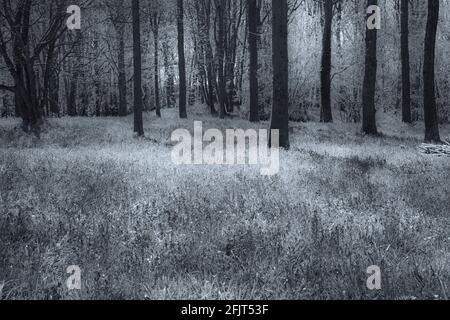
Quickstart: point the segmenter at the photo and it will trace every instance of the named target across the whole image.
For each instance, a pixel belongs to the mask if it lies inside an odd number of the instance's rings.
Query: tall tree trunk
[[[220,107],[219,112],[219,117],[222,119],[226,116],[226,86],[224,65],[225,63],[225,34],[226,30],[225,21],[225,0],[216,0],[216,9],[218,29],[217,49],[218,75],[218,80],[217,89],[219,100]]]
[[[161,105],[160,100],[159,79],[159,22],[156,21],[160,18],[159,17],[155,17],[155,24],[153,32],[154,38],[154,81],[155,95],[155,99],[156,115],[161,118]]]
[[[325,20],[323,32],[323,39],[321,75],[321,121],[327,123],[331,122],[333,121],[331,105],[331,49],[332,30],[333,10],[333,1],[327,0],[323,0],[324,16]]]
[[[437,110],[435,90],[435,62],[436,40],[437,29],[439,17],[439,0],[428,0],[428,15],[425,40],[424,65],[423,71],[424,87],[424,112],[426,133],[425,134],[425,140],[428,142],[434,142],[438,143],[441,142],[439,130]]]
[[[13,47],[14,54],[15,72],[14,76],[15,86],[16,109],[22,120],[22,129],[26,132],[31,132],[39,136],[42,121],[42,113],[39,107],[37,94],[36,77],[34,68],[30,58],[29,40],[31,8],[32,4],[32,0],[25,0],[19,5],[15,20]]]
[[[259,105],[259,95],[258,72],[258,39],[259,35],[258,24],[258,13],[257,0],[248,0],[247,4],[248,16],[249,49],[250,61],[249,71],[250,93],[250,122],[260,122]]]
[[[411,112],[411,91],[410,68],[409,38],[409,0],[401,0],[401,53],[402,75],[402,118],[403,122],[408,123],[412,123]]]
[[[376,88],[377,70],[377,29],[375,28],[371,30],[366,26],[366,37],[365,42],[366,46],[365,61],[365,70],[363,88],[363,132],[367,134],[377,134],[375,99]],[[378,5],[378,0],[368,0],[368,6]],[[367,18],[369,18],[368,14]]]
[[[178,17],[177,21],[178,37],[178,54],[179,62],[178,64],[179,68],[179,114],[180,118],[187,118],[186,101],[186,70],[184,40],[184,13],[183,0],[177,0],[178,8]]]
[[[117,28],[119,45],[118,48],[118,73],[119,71],[118,80],[119,102],[118,114],[122,117],[127,115],[127,91],[126,78],[125,55],[125,48],[124,29],[125,27],[123,23],[120,23]]]
[[[140,27],[140,15],[139,0],[132,0],[133,31],[133,50],[134,72],[134,132],[139,136],[143,136],[144,134],[142,112],[143,107],[142,94],[142,81],[141,50]]]
[[[210,109],[212,115],[215,116],[217,115],[217,111],[215,107],[215,103],[214,86],[216,76],[215,71],[214,64],[214,60],[213,53],[210,41],[208,40],[207,44],[206,47],[206,55],[207,65],[206,69],[207,77],[208,84],[207,85],[208,97]],[[208,38],[209,40],[209,31],[208,33]]]
[[[287,149],[290,147],[289,136],[289,115],[288,76],[288,7],[287,0],[272,0],[272,45],[273,67],[273,103],[271,121],[271,130],[279,130],[280,140],[280,147]],[[271,146],[273,141],[271,135]]]

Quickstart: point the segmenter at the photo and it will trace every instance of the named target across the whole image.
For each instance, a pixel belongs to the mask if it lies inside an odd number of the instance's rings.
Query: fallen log
[[[450,156],[450,142],[444,140],[442,145],[437,145],[425,143],[424,143],[418,147],[419,151],[424,154],[429,155]]]

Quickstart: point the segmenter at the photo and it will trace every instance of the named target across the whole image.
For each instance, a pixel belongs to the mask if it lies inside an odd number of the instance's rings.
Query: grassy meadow
[[[178,120],[174,111],[164,111],[162,120],[145,114],[145,138],[137,139],[132,136],[132,118],[78,118],[49,119],[40,139],[22,134],[18,120],[0,119],[0,299],[448,299],[450,295],[450,158],[420,154],[417,149],[423,138],[422,125],[406,126],[387,116],[380,123],[381,137],[368,137],[360,134],[359,125],[339,123],[328,125],[314,123],[292,124],[290,152],[282,151],[280,174],[272,177],[263,177],[256,166],[177,166],[172,164],[170,134],[177,128],[193,129],[193,119],[204,121],[204,128],[266,128],[268,123],[256,125],[237,119],[219,121],[199,114],[190,115],[190,120]],[[66,267],[78,264],[82,271],[82,290],[70,291],[66,287]],[[376,264],[382,269],[382,290],[372,292],[366,288],[367,268]],[[441,127],[443,137],[450,139],[450,125]]]

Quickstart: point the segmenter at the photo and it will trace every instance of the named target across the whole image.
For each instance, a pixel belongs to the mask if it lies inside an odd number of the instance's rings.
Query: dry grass
[[[315,124],[294,125],[291,151],[281,153],[281,174],[270,178],[261,177],[257,167],[203,166],[177,167],[170,162],[169,136],[173,129],[182,127],[192,129],[194,120],[180,121],[170,112],[161,120],[146,116],[146,139],[134,139],[131,134],[132,119],[70,119],[50,120],[40,140],[25,136],[12,123],[0,120],[0,299],[132,299],[307,299],[444,299],[450,296],[450,158],[421,155],[417,150],[422,138],[421,128],[395,125],[387,121],[381,138],[364,137],[358,133],[358,127],[346,124],[323,125]],[[374,264],[379,265],[383,271],[382,291],[373,292],[366,289],[366,268]],[[68,291],[65,286],[67,265],[82,267],[82,291]],[[246,121],[234,120],[219,121],[196,115],[205,122],[205,127],[233,128],[250,126]],[[443,135],[449,137],[450,127],[443,127]]]

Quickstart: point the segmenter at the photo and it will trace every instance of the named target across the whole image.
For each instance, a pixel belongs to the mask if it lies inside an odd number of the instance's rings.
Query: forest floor
[[[266,123],[254,126],[243,120],[220,120],[196,114],[189,120],[177,120],[175,109],[163,112],[163,120],[145,114],[146,139],[136,139],[131,135],[133,119],[101,118],[50,119],[39,141],[20,132],[18,120],[0,120],[0,299],[121,299],[307,299],[447,299],[450,294],[450,158],[420,154],[417,149],[423,139],[423,126],[406,126],[387,116],[378,123],[383,135],[378,138],[360,135],[359,125],[338,123],[327,125],[314,123],[292,124],[291,151],[281,151],[281,173],[272,177],[263,177],[255,166],[177,166],[172,164],[170,136],[173,130],[181,128],[193,129],[193,119],[204,121],[204,127],[230,128],[267,127]],[[69,264],[81,267],[82,290],[68,291],[65,284]],[[382,289],[374,292],[367,289],[367,267],[378,264],[382,273]],[[450,126],[441,126],[442,136],[450,140]]]

